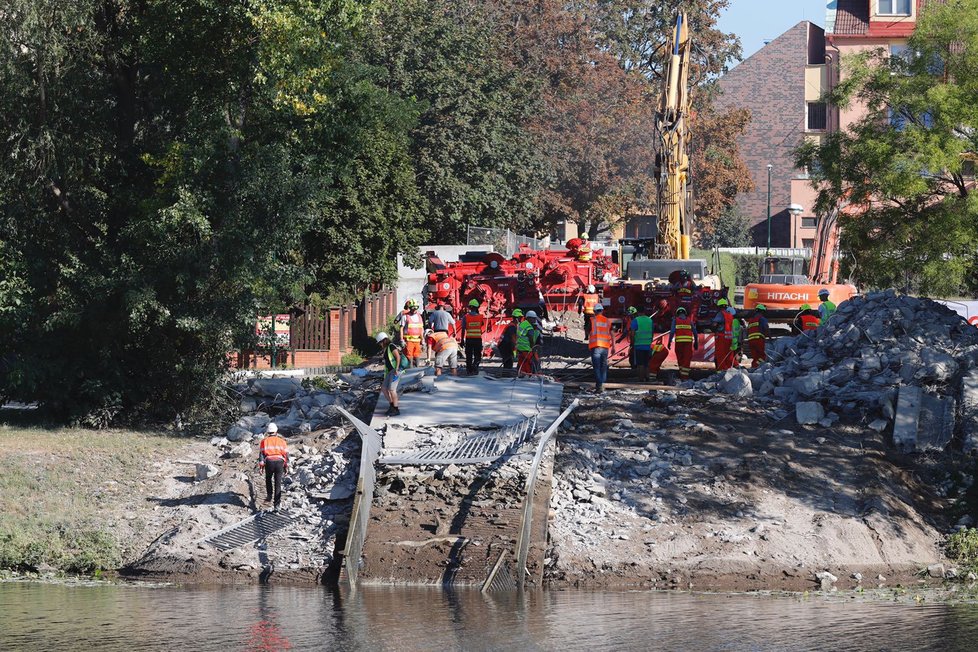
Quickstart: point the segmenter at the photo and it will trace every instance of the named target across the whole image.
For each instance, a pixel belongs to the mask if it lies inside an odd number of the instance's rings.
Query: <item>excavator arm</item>
[[[691,43],[686,14],[682,13],[678,16],[674,29],[663,89],[660,99],[657,123],[659,139],[659,178],[657,204],[659,220],[656,257],[689,260],[691,228],[691,216],[690,195],[688,190],[690,170],[689,147],[689,119],[690,115],[689,70]]]

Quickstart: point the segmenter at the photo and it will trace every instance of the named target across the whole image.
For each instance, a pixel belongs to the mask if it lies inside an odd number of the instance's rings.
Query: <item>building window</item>
[[[814,238],[810,239],[805,238],[807,239],[802,239],[802,247],[805,248],[810,249],[814,248],[814,244],[815,242]]]
[[[816,228],[816,219],[818,218],[812,217],[801,217],[801,228]]]
[[[877,15],[898,16],[911,16],[911,4],[912,0],[878,0]]]
[[[809,102],[807,105],[807,129],[810,131],[823,131],[827,129],[827,104],[823,102]]]

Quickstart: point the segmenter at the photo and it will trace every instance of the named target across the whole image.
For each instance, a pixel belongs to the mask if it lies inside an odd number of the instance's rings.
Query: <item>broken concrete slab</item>
[[[287,398],[294,396],[302,390],[302,386],[299,380],[292,378],[255,378],[248,381],[248,393],[255,396]]]
[[[916,448],[922,397],[922,389],[914,386],[902,386],[899,390],[893,434],[894,446],[906,452],[913,452]]]
[[[817,402],[807,401],[803,401],[796,404],[796,419],[799,424],[806,425],[817,424],[824,416],[824,410],[821,404]]]
[[[955,402],[952,398],[945,398],[924,394],[922,400],[919,420],[916,450],[920,452],[933,451],[942,451],[950,442],[953,435],[954,424]]]

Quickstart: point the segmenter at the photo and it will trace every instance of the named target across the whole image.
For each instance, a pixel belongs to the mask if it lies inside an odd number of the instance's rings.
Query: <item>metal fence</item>
[[[518,250],[520,245],[525,244],[534,249],[540,249],[544,248],[542,240],[526,236],[520,236],[507,229],[490,228],[467,226],[467,245],[491,245],[494,251],[504,254],[506,257],[510,257]]]
[[[728,253],[736,255],[752,255],[782,257],[791,257],[812,258],[812,248],[774,248],[768,249],[764,247],[722,247],[718,249],[722,253]]]
[[[355,591],[357,586],[360,561],[365,540],[376,479],[374,464],[380,454],[383,441],[377,432],[339,406],[340,413],[354,425],[360,435],[362,443],[358,483],[351,515],[344,554],[344,566],[350,591]]]

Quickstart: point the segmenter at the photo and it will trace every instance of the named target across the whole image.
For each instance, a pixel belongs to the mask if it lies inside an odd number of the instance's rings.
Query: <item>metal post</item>
[[[771,178],[773,165],[768,163],[767,168],[768,175],[767,180],[767,254],[770,255],[771,243]]]

